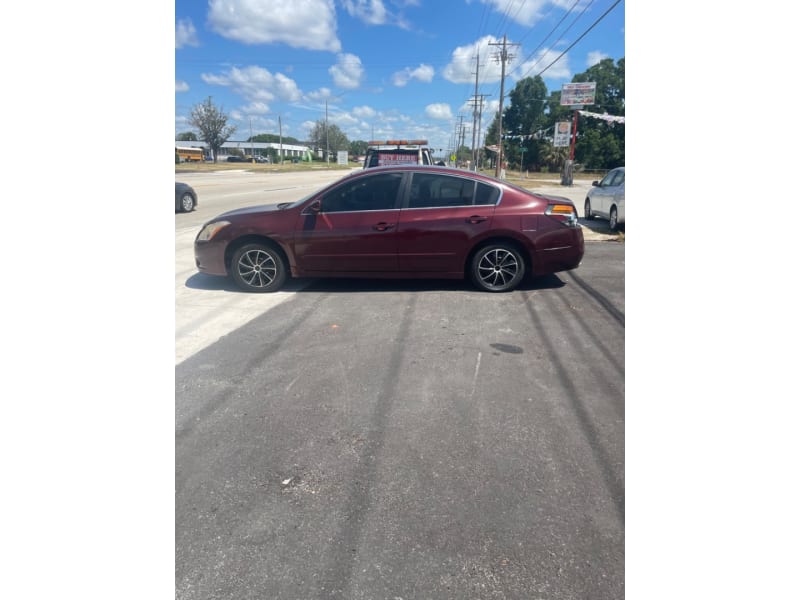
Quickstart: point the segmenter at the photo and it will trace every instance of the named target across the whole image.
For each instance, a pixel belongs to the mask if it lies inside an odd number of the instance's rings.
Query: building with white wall
[[[243,154],[257,155],[262,154],[266,155],[266,149],[273,149],[277,153],[283,152],[283,157],[286,159],[298,158],[302,159],[310,156],[311,150],[308,146],[274,143],[258,142],[236,141],[228,141],[222,145],[218,158],[223,160],[232,153],[228,152],[233,149],[241,150]],[[200,141],[176,141],[174,145],[185,147],[196,147],[203,148],[208,156],[210,151],[206,142]]]

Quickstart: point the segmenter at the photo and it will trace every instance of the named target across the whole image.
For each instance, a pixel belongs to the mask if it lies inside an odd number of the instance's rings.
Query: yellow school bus
[[[185,147],[175,147],[175,151],[179,162],[202,162],[204,159],[204,152],[203,148]]]

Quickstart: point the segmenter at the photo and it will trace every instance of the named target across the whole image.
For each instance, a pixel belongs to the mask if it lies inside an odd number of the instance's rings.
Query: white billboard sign
[[[563,106],[588,105],[593,105],[595,102],[596,82],[588,82],[584,83],[577,83],[563,84],[562,89],[560,103]]]

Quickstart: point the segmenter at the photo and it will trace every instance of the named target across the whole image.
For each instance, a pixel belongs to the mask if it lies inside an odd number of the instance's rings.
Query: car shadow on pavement
[[[347,278],[289,278],[280,291],[285,292],[440,292],[444,291],[486,293],[479,290],[468,280],[424,279],[369,279]],[[196,273],[188,278],[185,284],[187,288],[196,290],[217,291],[246,294],[251,293],[240,290],[229,278]],[[527,277],[514,291],[527,291],[562,288],[566,283],[556,274],[536,277]]]
[[[608,222],[600,219],[594,219],[588,220],[584,218],[579,218],[578,221],[582,228],[584,228],[584,232],[588,230],[593,233],[598,234],[612,236],[617,236],[619,232],[610,229]],[[620,229],[624,232],[624,225],[620,224]]]

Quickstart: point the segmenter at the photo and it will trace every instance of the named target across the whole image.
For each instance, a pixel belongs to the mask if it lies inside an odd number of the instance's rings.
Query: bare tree
[[[199,130],[201,139],[207,143],[212,153],[214,162],[216,163],[219,151],[223,145],[236,130],[235,126],[227,124],[228,116],[223,112],[222,107],[216,107],[209,96],[205,102],[194,106],[191,111],[189,120],[189,124]]]

